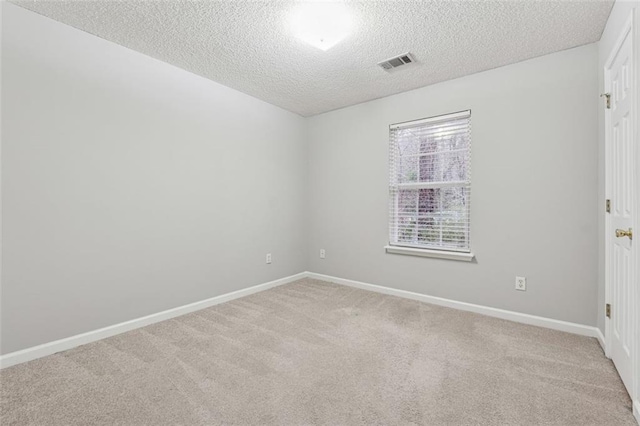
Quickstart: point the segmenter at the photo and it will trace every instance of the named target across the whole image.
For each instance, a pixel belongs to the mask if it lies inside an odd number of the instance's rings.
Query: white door
[[[609,353],[628,391],[632,396],[634,324],[633,326],[635,289],[634,272],[634,253],[640,237],[632,228],[634,202],[638,192],[634,182],[634,152],[633,116],[635,84],[632,56],[632,33],[628,31],[613,53],[607,66],[605,79],[609,94],[606,125],[608,151],[607,168],[607,197],[610,201],[610,211],[607,241],[608,259],[610,317],[608,327],[610,334]]]

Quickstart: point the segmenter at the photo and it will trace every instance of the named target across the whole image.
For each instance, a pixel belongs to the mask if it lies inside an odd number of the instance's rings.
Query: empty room
[[[640,2],[636,0],[550,1],[528,0],[358,0],[1,0],[1,118],[0,425],[639,425],[640,411],[640,148],[638,125],[640,70]]]

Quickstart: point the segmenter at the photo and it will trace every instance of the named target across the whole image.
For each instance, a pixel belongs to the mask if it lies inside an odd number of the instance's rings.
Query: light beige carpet
[[[275,424],[288,425],[331,424],[531,425],[536,424],[577,425],[634,425],[630,401],[610,361],[605,358],[596,340],[313,280],[304,280],[0,371],[2,425],[26,424],[43,425],[156,425]]]

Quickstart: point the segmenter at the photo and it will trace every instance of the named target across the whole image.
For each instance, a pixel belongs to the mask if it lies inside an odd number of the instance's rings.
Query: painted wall
[[[306,144],[304,140],[305,122],[300,117],[190,73],[12,5],[4,3],[2,20],[2,225],[3,229],[1,329],[3,354],[172,308],[297,273],[306,268],[304,211]],[[265,265],[265,253],[273,253],[273,264]]]
[[[309,177],[310,205],[309,265],[310,271],[436,296],[588,325],[596,325],[598,252],[597,213],[598,205],[598,47],[592,44],[327,113],[309,119]],[[471,244],[477,260],[472,263],[388,254],[382,249],[388,242],[388,124],[437,115],[467,109],[472,109],[472,159]],[[527,292],[514,290],[515,275],[527,277]],[[320,260],[318,251],[326,248],[326,259]]]
[[[307,270],[446,298],[596,326],[598,299],[598,217],[601,198],[598,193],[598,46],[589,45],[305,119],[223,86],[12,5],[4,3],[2,21],[2,227],[1,350],[3,354],[103,327]],[[470,263],[386,254],[383,247],[387,242],[388,124],[465,109],[472,109],[472,247],[477,261]],[[515,274],[528,277],[528,292],[514,291]],[[263,261],[266,252],[274,254],[271,266]],[[319,260],[318,249],[327,249],[327,259]]]

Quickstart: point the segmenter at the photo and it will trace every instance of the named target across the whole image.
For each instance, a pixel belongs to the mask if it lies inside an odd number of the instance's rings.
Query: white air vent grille
[[[380,67],[387,71],[390,71],[396,68],[408,65],[414,63],[415,59],[411,53],[408,52],[378,63]]]

